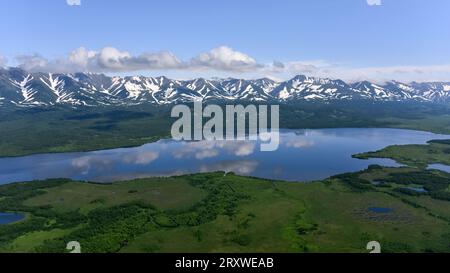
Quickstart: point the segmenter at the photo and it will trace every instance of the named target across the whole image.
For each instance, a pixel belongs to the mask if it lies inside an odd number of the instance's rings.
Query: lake
[[[430,164],[428,167],[428,169],[439,170],[450,173],[450,167],[449,165],[439,164]]]
[[[419,193],[426,193],[429,191],[427,190],[422,187],[406,187],[405,189],[411,190]]]
[[[260,152],[258,141],[209,141],[189,142],[169,140],[162,140],[137,147],[88,152],[43,154],[12,158],[0,158],[0,184],[51,178],[69,178],[86,181],[107,182],[154,176],[168,176],[202,172],[220,171],[233,172],[244,175],[292,181],[309,181],[323,179],[336,174],[361,170],[372,164],[396,167],[401,165],[389,159],[377,159],[363,160],[352,158],[352,154],[376,150],[395,144],[424,144],[431,139],[448,139],[450,136],[419,131],[396,129],[370,128],[349,129],[284,130],[280,131],[280,148],[273,152]]]
[[[376,207],[371,207],[367,209],[371,212],[380,213],[389,213],[393,212],[393,209],[392,208]]]
[[[0,213],[0,225],[10,224],[16,222],[20,221],[20,220],[24,219],[25,216],[21,214],[13,213]]]

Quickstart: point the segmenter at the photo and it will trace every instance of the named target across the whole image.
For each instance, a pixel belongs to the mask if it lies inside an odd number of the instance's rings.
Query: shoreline
[[[38,152],[22,153],[15,155],[2,155],[0,151],[0,159],[9,158],[13,158],[26,157],[36,155],[56,154],[75,153],[96,152],[103,151],[107,151],[117,149],[137,148],[145,145],[157,142],[163,140],[169,140],[171,139],[169,135],[159,137],[155,137],[155,140],[147,142],[143,142],[140,144],[125,144],[123,145],[99,148],[76,149],[64,151],[46,151]],[[432,134],[448,135],[450,140],[450,132],[446,133],[442,131],[428,130],[417,128],[388,127],[384,126],[376,127],[371,126],[369,127],[337,127],[303,128],[280,128],[279,131],[286,130],[316,130],[339,129],[386,129],[403,130],[423,132],[434,133]]]

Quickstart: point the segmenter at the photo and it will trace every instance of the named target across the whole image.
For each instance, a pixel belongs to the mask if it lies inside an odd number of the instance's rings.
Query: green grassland
[[[57,108],[59,107],[22,109],[17,110],[5,109],[0,109],[0,156],[19,156],[40,153],[88,151],[121,147],[137,146],[170,136],[170,127],[174,120],[170,118],[170,106],[139,105],[126,107],[90,107],[75,109]],[[343,128],[382,127],[424,130],[439,133],[450,133],[450,107],[438,104],[390,103],[374,103],[353,101],[351,102],[335,102],[331,104],[310,102],[306,103],[284,104],[280,106],[280,127],[290,129],[317,128]]]
[[[383,252],[450,252],[450,201],[432,193],[447,191],[450,184],[450,174],[436,171],[418,171],[412,168],[386,168],[372,166],[365,171],[340,175],[321,181],[310,183],[296,183],[237,176],[220,172],[190,175],[168,178],[150,178],[110,184],[98,184],[65,180],[49,180],[0,186],[0,211],[14,211],[28,214],[26,219],[16,223],[0,226],[0,252],[64,252],[66,243],[75,240],[81,242],[82,252],[368,252],[365,248],[367,242],[374,240],[381,242]],[[422,176],[428,181],[429,193],[414,195],[398,190],[409,181],[415,185]],[[393,209],[391,213],[378,213],[368,210],[372,207],[384,207]],[[398,174],[402,174],[402,185],[395,180]],[[377,184],[372,181],[384,181]]]
[[[390,146],[378,151],[372,152],[367,152],[353,156],[360,159],[377,158],[391,158],[403,164],[419,168],[425,168],[429,165],[439,163],[447,165],[450,165],[450,140],[433,140],[428,143],[428,145],[396,145]]]
[[[80,241],[83,252],[339,252],[367,252],[366,243],[375,240],[381,243],[383,252],[450,252],[450,174],[438,171],[424,170],[429,163],[449,164],[450,141],[432,141],[427,145],[392,146],[380,151],[356,155],[357,158],[390,157],[409,166],[402,168],[386,168],[374,165],[361,172],[343,174],[311,183],[297,183],[245,177],[220,172],[164,178],[151,178],[105,184],[81,182],[59,179],[0,185],[0,212],[22,212],[26,218],[13,224],[0,225],[0,252],[65,252],[67,241]],[[9,112],[0,112],[0,156],[16,156],[35,153],[81,151],[140,145],[168,136],[171,121],[169,107],[135,106],[126,108],[66,109],[31,109]],[[446,106],[419,104],[313,104],[282,105],[279,125],[284,128],[364,127],[387,127],[425,130],[440,133],[450,133],[450,110]],[[373,212],[372,207],[393,209],[388,213]],[[415,192],[412,188],[424,188],[425,192]]]

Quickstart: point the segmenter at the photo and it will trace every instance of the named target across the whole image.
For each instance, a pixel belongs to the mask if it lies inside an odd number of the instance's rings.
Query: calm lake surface
[[[24,219],[25,216],[21,214],[13,213],[0,213],[0,225],[10,224],[21,220]]]
[[[431,164],[427,167],[430,169],[439,170],[450,173],[450,167],[449,165],[439,164]]]
[[[261,152],[259,141],[210,141],[190,142],[163,140],[138,147],[79,153],[44,154],[13,158],[0,158],[0,184],[51,178],[68,178],[100,182],[116,181],[153,176],[167,176],[202,172],[221,171],[234,172],[238,174],[293,181],[309,181],[326,178],[332,175],[365,169],[369,164],[378,164],[386,166],[401,166],[392,160],[386,159],[361,160],[352,158],[352,154],[376,150],[395,144],[423,144],[432,139],[448,139],[450,136],[418,131],[396,129],[363,128],[353,129],[283,130],[280,133],[280,148],[274,152]]]

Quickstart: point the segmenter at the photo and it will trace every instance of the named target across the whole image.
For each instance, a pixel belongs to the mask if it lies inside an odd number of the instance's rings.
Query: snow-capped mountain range
[[[416,101],[442,103],[450,103],[450,82],[409,83],[409,84],[393,81],[380,85],[366,81],[347,83],[343,81],[324,78],[317,78],[300,75],[283,82],[277,82],[266,78],[254,80],[232,79],[209,80],[201,78],[183,81],[169,79],[165,77],[145,77],[141,76],[127,77],[111,77],[101,74],[84,73],[64,74],[32,73],[16,68],[0,69],[0,106],[6,106],[29,107],[59,105],[80,106],[119,105],[131,105],[149,103],[161,105],[175,103],[188,102],[201,99],[205,100],[270,102],[321,101],[350,100],[396,101]]]

